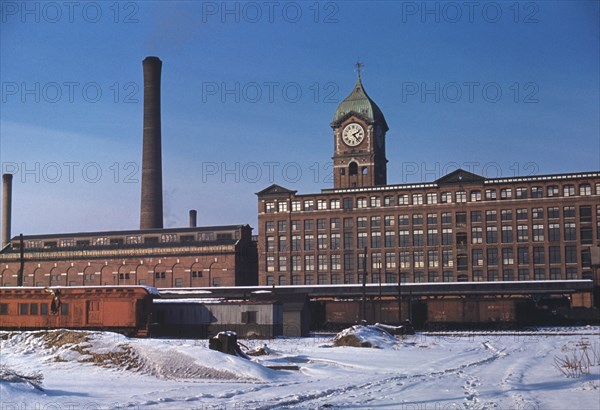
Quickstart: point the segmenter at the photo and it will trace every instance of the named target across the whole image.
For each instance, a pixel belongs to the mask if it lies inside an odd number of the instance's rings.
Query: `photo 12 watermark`
[[[322,83],[316,82],[305,84],[294,81],[283,82],[273,81],[228,82],[222,81],[206,81],[201,84],[202,103],[212,103],[217,102],[224,103],[277,103],[281,102],[288,103],[298,103],[302,101],[309,101],[315,103],[323,103],[327,104],[340,103],[339,95],[340,87],[336,82],[330,81]]]
[[[55,162],[57,161],[41,162],[14,162],[4,161],[1,166],[2,174],[12,174],[15,181],[22,183],[34,183],[38,184],[43,183],[55,184],[62,183],[91,183],[95,184],[105,181],[115,183],[140,183],[141,169],[139,163],[131,161],[120,163],[121,162],[103,163],[93,161],[85,162],[73,161]]]
[[[63,23],[85,23],[96,24],[104,22],[127,24],[139,23],[140,7],[141,2],[125,1],[1,1],[0,6],[0,20],[3,24],[10,23],[33,24],[46,23],[50,24]]]
[[[454,24],[461,23],[488,23],[495,24],[504,21],[520,24],[532,24],[539,23],[540,13],[540,8],[537,2],[508,1],[504,2],[490,1],[403,1],[401,5],[401,23],[417,22],[425,24],[438,23]]]
[[[539,103],[539,94],[540,88],[538,84],[530,81],[524,82],[512,82],[503,84],[495,81],[484,82],[476,81],[452,82],[424,82],[411,81],[409,82],[402,82],[401,89],[401,93],[402,103],[416,102],[425,103],[477,103],[481,102],[490,103],[497,103],[503,100],[509,102],[530,104],[533,103]]]
[[[92,81],[83,82],[77,81],[52,81],[48,82],[4,81],[0,85],[1,100],[3,104],[11,103],[32,104],[46,103],[51,104],[70,103],[87,103],[91,104],[103,101],[115,103],[139,103],[141,99],[141,88],[139,84],[133,81],[123,82],[115,82],[108,84]]]
[[[201,23],[208,23],[234,24],[245,23],[253,24],[260,23],[283,23],[294,24],[302,22],[325,24],[334,24],[339,22],[340,10],[337,2],[329,1],[322,2],[318,1],[304,1],[298,2],[292,1],[201,1]]]

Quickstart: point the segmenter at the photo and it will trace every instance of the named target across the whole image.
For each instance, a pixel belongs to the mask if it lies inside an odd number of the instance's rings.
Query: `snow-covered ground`
[[[283,338],[265,341],[241,340],[250,349],[266,344],[269,355],[254,357],[251,361],[209,350],[207,340],[130,339],[111,333],[48,332],[0,333],[0,365],[22,374],[41,373],[44,378],[41,389],[13,380],[0,382],[0,410],[129,408],[138,409],[275,409],[285,408],[382,409],[504,409],[523,410],[546,409],[600,409],[600,362],[593,366],[590,374],[579,378],[566,378],[554,365],[554,358],[569,355],[583,341],[592,347],[587,350],[600,353],[599,327],[554,328],[528,332],[481,333],[453,332],[398,337],[390,342],[373,333],[373,342],[382,348],[333,347],[331,336],[317,336],[309,338]],[[273,370],[266,366],[296,366],[299,370]],[[360,336],[369,339],[370,335],[363,330]]]

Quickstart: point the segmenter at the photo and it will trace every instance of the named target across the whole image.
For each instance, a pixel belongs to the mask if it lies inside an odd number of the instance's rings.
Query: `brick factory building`
[[[597,287],[599,282],[595,267],[600,241],[600,172],[589,172],[490,179],[459,169],[432,182],[387,185],[385,138],[388,127],[382,112],[364,90],[359,74],[354,90],[338,107],[331,124],[334,140],[334,187],[315,194],[301,194],[274,184],[258,193],[259,235],[259,285],[346,284],[361,283],[363,268],[366,264],[367,281],[373,283],[499,281],[594,279]]]
[[[161,288],[256,285],[257,281],[256,245],[251,236],[252,228],[247,225],[171,229],[158,229],[85,233],[23,236],[23,286],[87,286],[110,285],[147,285]],[[0,253],[0,286],[17,286],[21,263],[21,237],[14,237]]]

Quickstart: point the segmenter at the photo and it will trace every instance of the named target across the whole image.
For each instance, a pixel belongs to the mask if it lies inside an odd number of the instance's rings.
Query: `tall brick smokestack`
[[[1,240],[1,248],[8,244],[11,238],[11,224],[12,202],[12,188],[13,174],[2,174],[2,214],[1,221],[2,225]]]
[[[143,61],[144,83],[144,104],[143,137],[142,177],[141,198],[140,229],[159,229],[163,227],[162,167],[161,148],[161,125],[160,94],[162,61],[157,57],[146,57]]]

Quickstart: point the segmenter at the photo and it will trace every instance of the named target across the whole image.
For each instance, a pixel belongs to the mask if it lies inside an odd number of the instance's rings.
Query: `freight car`
[[[358,323],[361,321],[362,313],[362,304],[360,300],[329,300],[318,302],[320,306],[314,308],[324,310],[324,319],[323,328],[329,330],[339,330]],[[366,321],[369,323],[374,323],[378,322],[387,324],[398,325],[410,318],[410,306],[408,301],[403,300],[400,307],[398,301],[393,299],[376,299],[374,300],[367,300],[365,304]]]
[[[151,322],[153,296],[157,293],[155,289],[141,286],[102,286],[98,287],[8,287],[0,288],[0,330],[20,330],[53,329],[59,328],[112,331],[138,337],[148,336]]]

